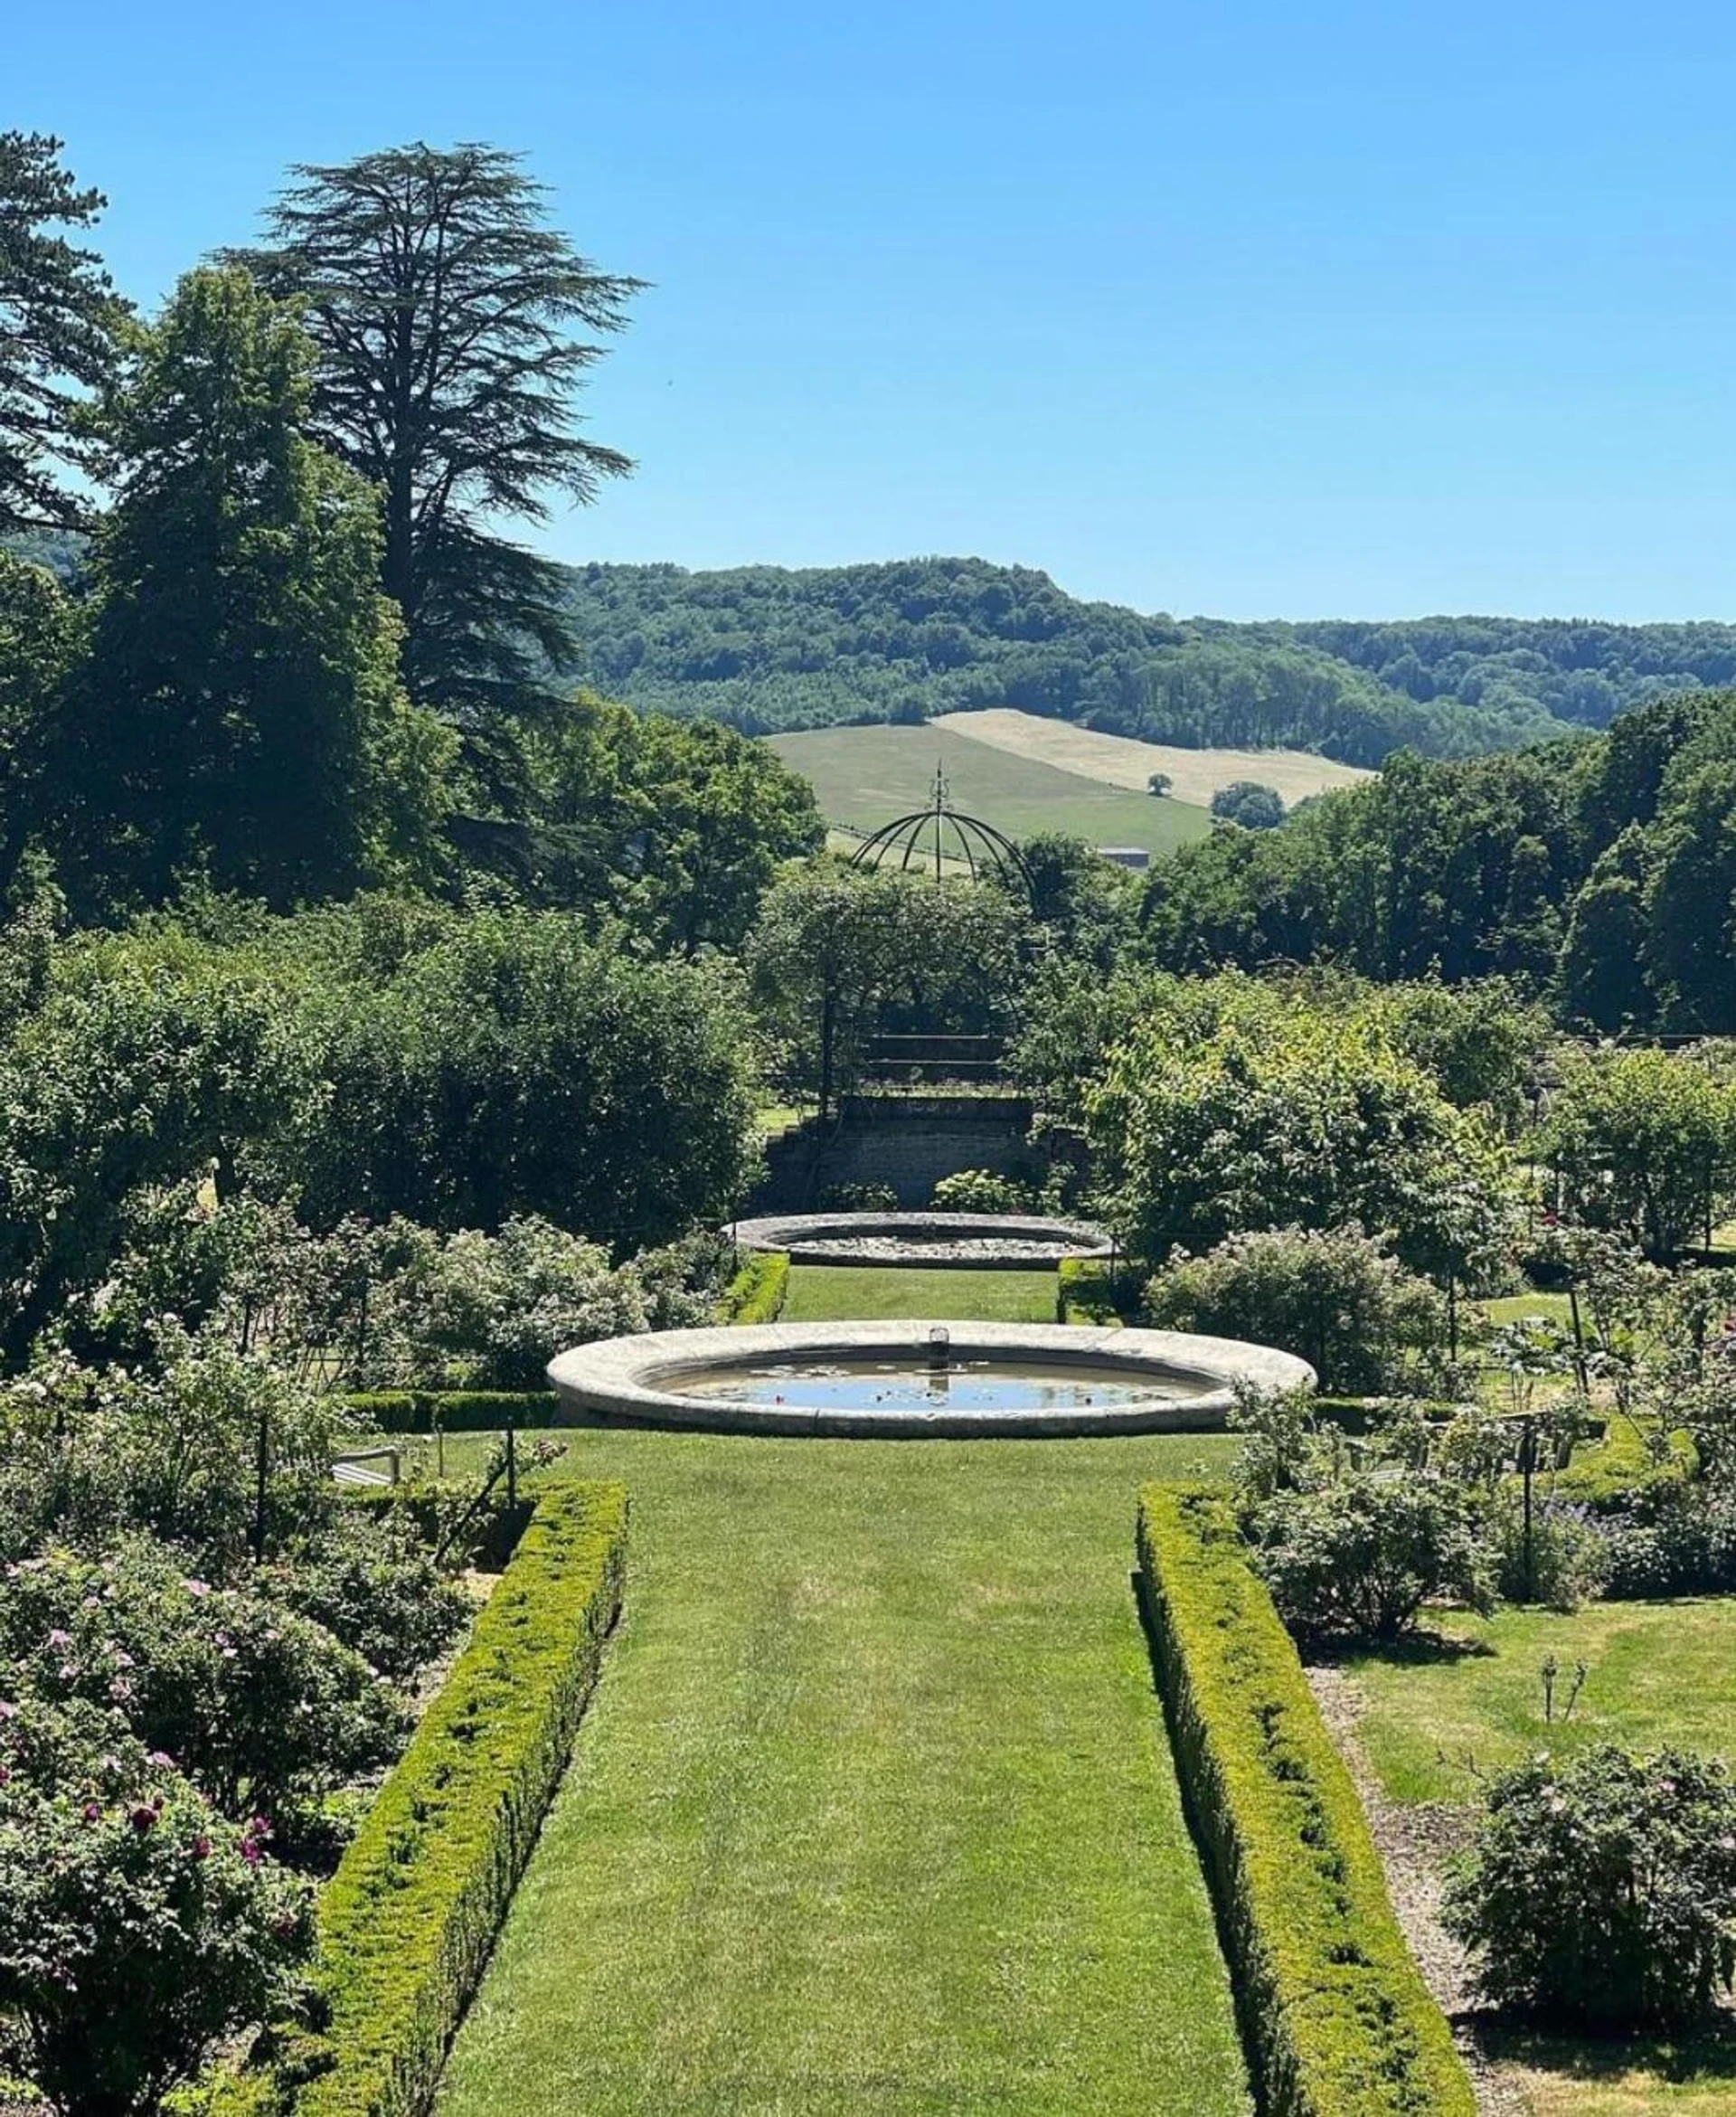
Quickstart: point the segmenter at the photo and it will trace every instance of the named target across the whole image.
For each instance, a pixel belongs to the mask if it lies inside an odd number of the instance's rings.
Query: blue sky
[[[816,564],[944,551],[1043,566],[1071,591],[1188,614],[1382,616],[1457,610],[1639,618],[1736,617],[1736,167],[1729,145],[1736,13],[1718,5],[1255,0],[819,5],[308,0],[269,10],[213,0],[97,0],[74,13],[21,6],[6,21],[1,121],[62,134],[72,167],[111,195],[102,241],[123,288],[148,304],[207,249],[245,236],[289,160],[330,159],[409,138],[483,138],[524,150],[580,246],[604,265],[656,281],[588,394],[595,433],[639,459],[638,477],[538,535],[560,557]]]

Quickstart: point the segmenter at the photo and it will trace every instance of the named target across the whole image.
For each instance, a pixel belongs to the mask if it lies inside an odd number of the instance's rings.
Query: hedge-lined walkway
[[[1059,2117],[1121,2111],[1222,2117],[1247,2109],[1242,2064],[1201,1873],[1184,1827],[1129,1584],[1133,1497],[1140,1482],[1222,1457],[1223,1442],[1164,1437],[1059,1443],[832,1442],[581,1432],[561,1470],[624,1479],[633,1498],[627,1610],[576,1757],[447,2073],[440,2117],[849,2117],[865,2112]]]

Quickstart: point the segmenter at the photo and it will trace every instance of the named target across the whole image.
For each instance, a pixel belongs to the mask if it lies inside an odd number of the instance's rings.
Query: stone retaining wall
[[[966,1169],[983,1168],[1011,1175],[1024,1174],[1033,1158],[1025,1143],[1033,1109],[1026,1097],[946,1095],[857,1096],[844,1098],[837,1118],[823,1134],[813,1118],[769,1146],[767,1180],[752,1196],[751,1208],[760,1213],[810,1211],[835,1186],[875,1184],[891,1186],[901,1208],[926,1206],[938,1180]]]

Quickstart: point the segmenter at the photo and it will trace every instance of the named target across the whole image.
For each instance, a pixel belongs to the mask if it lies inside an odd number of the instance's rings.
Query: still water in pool
[[[1210,1394],[1212,1384],[1156,1371],[1135,1374],[1125,1366],[996,1362],[956,1358],[941,1372],[907,1361],[835,1360],[812,1363],[741,1363],[680,1375],[664,1385],[685,1395],[725,1403],[770,1403],[813,1410],[920,1410],[946,1406],[965,1410],[1065,1410],[1147,1403],[1180,1403]]]

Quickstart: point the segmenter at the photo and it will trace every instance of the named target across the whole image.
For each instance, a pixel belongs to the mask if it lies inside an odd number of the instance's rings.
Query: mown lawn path
[[[1184,1821],[1129,1582],[1134,1493],[1142,1479],[1222,1460],[1223,1442],[1160,1437],[1089,1442],[835,1442],[582,1432],[561,1470],[624,1477],[635,1503],[627,1609],[576,1757],[448,2067],[440,2117],[854,2116],[857,2112],[1227,2117],[1248,2107],[1227,1983],[1200,1871]]]

